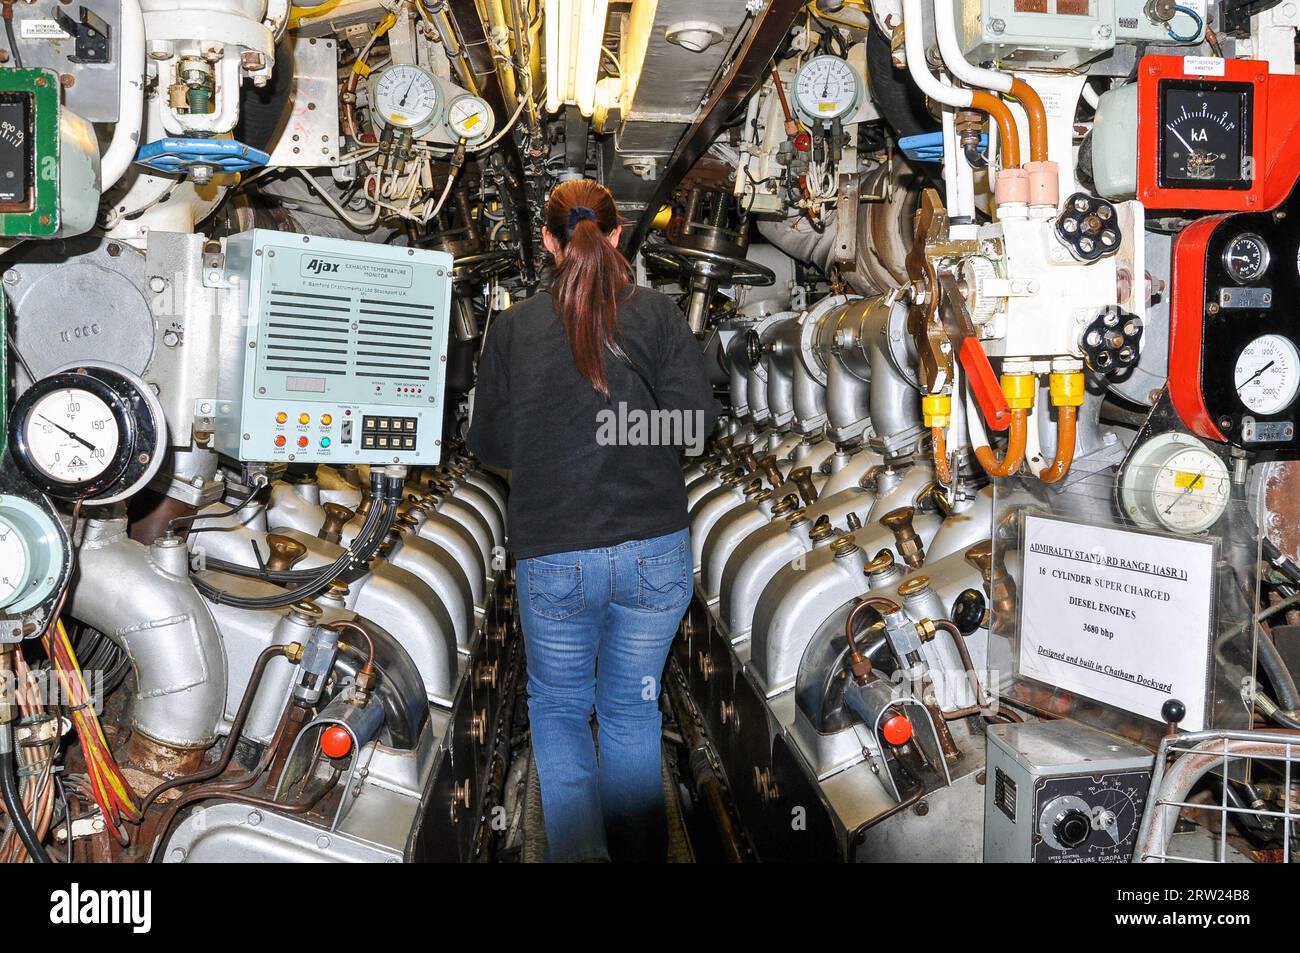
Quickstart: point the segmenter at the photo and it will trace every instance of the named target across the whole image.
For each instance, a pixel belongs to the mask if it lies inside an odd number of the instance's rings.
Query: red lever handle
[[[1010,426],[1011,414],[997,378],[983,349],[976,338],[968,337],[963,340],[959,350],[959,359],[985,419],[987,427],[994,431],[1004,431]]]

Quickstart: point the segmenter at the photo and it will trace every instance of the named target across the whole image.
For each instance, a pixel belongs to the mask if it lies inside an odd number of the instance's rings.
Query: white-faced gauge
[[[1257,280],[1263,276],[1269,265],[1271,258],[1268,246],[1262,237],[1253,233],[1242,233],[1231,239],[1225,248],[1222,257],[1223,266],[1235,282],[1242,284],[1246,284]]]
[[[492,133],[495,123],[495,117],[489,104],[478,96],[466,94],[452,100],[448,108],[447,123],[454,137],[473,143],[485,138]]]
[[[1125,467],[1120,486],[1121,502],[1129,517],[1140,526],[1185,534],[1204,532],[1218,522],[1230,503],[1231,481],[1229,470],[1221,457],[1195,437],[1180,433],[1169,433],[1155,437],[1138,447]]]
[[[807,62],[796,75],[793,92],[796,108],[809,119],[815,122],[843,119],[855,109],[861,97],[861,81],[855,68],[844,59],[831,55],[820,55]]]
[[[40,490],[56,498],[106,504],[125,498],[144,485],[159,468],[166,434],[161,406],[149,387],[133,374],[116,366],[87,364],[66,368],[36,382],[15,403],[10,421],[10,444],[14,462],[23,475]]]
[[[1239,399],[1252,412],[1263,415],[1277,414],[1287,409],[1294,401],[1300,389],[1300,351],[1290,339],[1278,334],[1264,334],[1252,341],[1239,353],[1234,370],[1234,385]]]
[[[371,83],[371,107],[380,124],[411,130],[419,134],[434,121],[441,104],[440,88],[433,75],[422,68],[407,64],[395,64],[376,74]]]

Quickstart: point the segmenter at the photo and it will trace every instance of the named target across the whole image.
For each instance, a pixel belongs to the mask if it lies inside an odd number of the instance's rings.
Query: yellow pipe
[[[972,94],[972,108],[985,112],[994,119],[999,130],[1000,146],[1003,168],[1018,168],[1020,164],[1020,146],[1018,130],[1010,109],[996,95],[975,89]]]
[[[1036,162],[1046,161],[1048,157],[1047,140],[1047,122],[1045,110],[1041,98],[1027,83],[1015,77],[1012,81],[1010,95],[1021,103],[1028,117],[1030,144],[1030,160]]]

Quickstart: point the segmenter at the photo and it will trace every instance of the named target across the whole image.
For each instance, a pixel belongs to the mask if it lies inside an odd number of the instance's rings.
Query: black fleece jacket
[[[688,526],[687,501],[679,455],[684,448],[698,453],[722,409],[712,395],[702,351],[673,300],[648,288],[629,288],[618,310],[618,337],[634,368],[610,353],[604,363],[611,398],[602,398],[578,371],[550,294],[540,293],[513,306],[491,322],[481,359],[468,441],[471,451],[487,465],[511,470],[508,532],[517,559],[606,546],[673,533]]]

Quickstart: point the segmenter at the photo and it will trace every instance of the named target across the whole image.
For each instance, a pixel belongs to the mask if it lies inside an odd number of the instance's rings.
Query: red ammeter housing
[[[1138,198],[1149,210],[1260,211],[1275,207],[1289,195],[1300,171],[1300,132],[1295,121],[1300,95],[1300,76],[1268,73],[1268,64],[1263,61],[1229,60],[1205,57],[1149,56],[1143,58],[1138,69]],[[1225,101],[1230,93],[1239,97],[1243,120],[1239,133],[1241,149],[1239,176],[1203,181],[1178,175],[1168,167],[1168,153],[1163,147],[1174,140],[1169,122],[1186,106],[1171,104],[1183,92],[1212,91]],[[1216,104],[1215,111],[1227,108]]]

